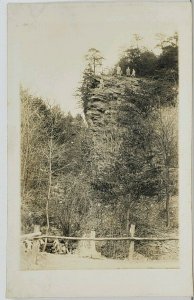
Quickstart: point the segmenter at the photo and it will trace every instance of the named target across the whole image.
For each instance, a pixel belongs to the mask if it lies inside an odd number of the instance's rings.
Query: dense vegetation
[[[118,77],[113,69],[106,76],[113,88],[121,83],[123,84],[122,100],[117,108],[116,121],[116,128],[109,124],[104,128],[92,130],[79,114],[75,118],[69,114],[64,114],[59,107],[50,105],[42,99],[33,96],[27,91],[21,88],[21,106],[22,110],[21,129],[21,158],[22,232],[31,232],[34,224],[40,224],[42,232],[57,233],[69,236],[80,236],[94,228],[99,236],[128,234],[130,223],[135,223],[138,235],[153,234],[164,234],[177,228],[177,223],[172,220],[177,217],[170,213],[170,199],[178,194],[177,187],[178,160],[177,137],[177,115],[178,67],[178,56],[177,34],[160,42],[161,53],[157,56],[152,52],[137,45],[125,50],[118,63],[122,70],[122,76]],[[103,58],[98,50],[91,48],[86,58],[88,64],[83,74],[83,79],[77,92],[87,120],[90,108],[89,101],[97,88],[101,96],[106,98],[105,90],[99,88],[101,76],[97,70],[102,64]],[[101,250],[106,256],[121,257],[126,256],[127,245],[102,243]],[[126,71],[128,67],[136,70],[138,91],[131,88],[135,81],[126,77]],[[144,245],[139,244],[138,251],[144,253]],[[105,114],[102,108],[99,114]],[[140,38],[136,37],[137,43]]]

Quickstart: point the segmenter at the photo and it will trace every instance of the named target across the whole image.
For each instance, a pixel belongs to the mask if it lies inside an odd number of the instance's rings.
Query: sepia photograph
[[[159,12],[156,18],[152,18],[154,12],[158,11],[157,5],[142,6],[123,3],[112,4],[112,9],[108,10],[110,4],[106,3],[50,2],[52,3],[9,3],[7,8],[8,26],[8,76],[16,92],[10,89],[10,103],[16,105],[14,98],[17,92],[17,139],[19,152],[18,163],[19,176],[17,177],[19,196],[14,199],[19,207],[16,213],[18,219],[19,271],[32,271],[73,270],[169,269],[174,270],[181,268],[180,249],[181,237],[180,228],[183,215],[180,211],[180,167],[182,148],[180,141],[180,121],[183,111],[179,104],[182,99],[180,72],[181,62],[180,46],[182,35],[179,22],[170,17],[172,9],[165,9],[167,21],[163,20],[165,15]],[[15,127],[11,125],[12,135]]]
[[[102,268],[126,268],[142,266],[159,267],[178,266],[178,136],[177,132],[178,116],[178,34],[172,27],[168,31],[136,33],[127,28],[119,28],[122,36],[110,26],[96,37],[93,31],[85,27],[86,20],[81,8],[73,7],[68,20],[62,16],[68,6],[60,4],[53,9],[50,5],[29,4],[11,5],[8,12],[11,23],[14,16],[19,17],[18,10],[25,20],[17,20],[21,39],[22,66],[20,91],[21,127],[21,269]],[[81,43],[82,33],[86,39]],[[109,43],[114,36],[112,48]],[[57,24],[52,21],[57,19]],[[76,22],[79,28],[75,27]]]

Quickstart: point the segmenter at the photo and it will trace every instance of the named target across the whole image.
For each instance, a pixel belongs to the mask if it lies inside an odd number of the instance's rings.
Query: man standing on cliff
[[[117,76],[121,76],[122,75],[122,71],[120,66],[118,64],[117,69]]]
[[[126,72],[127,77],[130,77],[130,74],[131,72],[129,67],[127,67]]]
[[[133,69],[132,72],[131,77],[135,77],[136,75],[135,69]]]

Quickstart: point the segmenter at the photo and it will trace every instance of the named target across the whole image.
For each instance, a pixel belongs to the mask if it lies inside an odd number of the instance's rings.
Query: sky
[[[80,81],[85,64],[84,56],[90,48],[95,48],[101,51],[104,58],[104,66],[112,67],[117,61],[122,50],[129,46],[131,42],[133,34],[140,34],[143,38],[142,44],[146,47],[156,52],[155,44],[157,44],[156,33],[162,33],[168,36],[173,34],[177,29],[177,19],[173,12],[173,5],[172,8],[169,2],[164,5],[142,5],[122,3],[46,3],[38,4],[8,4],[8,59],[18,71],[17,79],[24,87],[29,89],[31,93],[46,99],[52,103],[60,105],[61,109],[74,115],[82,112],[75,93]]]

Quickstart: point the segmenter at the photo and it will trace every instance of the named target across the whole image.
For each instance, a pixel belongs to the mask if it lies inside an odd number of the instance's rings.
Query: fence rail
[[[35,252],[35,260],[37,263],[37,256],[40,249],[41,241],[44,245],[43,252],[45,251],[48,239],[53,239],[53,245],[56,244],[55,246],[60,246],[65,248],[66,254],[68,251],[66,247],[62,242],[61,244],[60,240],[67,240],[80,241],[78,244],[79,252],[81,257],[87,256],[93,258],[99,258],[101,255],[101,253],[96,251],[96,242],[105,241],[130,241],[129,245],[128,256],[129,259],[133,259],[134,253],[135,242],[140,241],[146,241],[150,242],[159,241],[157,242],[174,241],[179,240],[178,236],[164,237],[135,237],[135,225],[131,224],[129,232],[130,236],[120,237],[96,237],[96,234],[94,230],[92,230],[89,238],[85,234],[81,237],[75,237],[63,236],[55,235],[41,234],[40,230],[40,226],[37,225],[35,228],[34,233],[26,234],[21,236],[21,240],[24,244],[26,240],[30,242],[30,249],[33,243],[34,244]]]
[[[175,240],[179,240],[179,238],[177,237],[166,237],[162,238],[156,237],[99,237],[95,238],[87,237],[73,237],[61,236],[49,235],[45,235],[35,236],[35,235],[30,238],[32,239],[42,239],[46,238],[51,239],[72,240],[79,240],[98,241],[113,241],[120,240],[141,241],[166,241]]]
[[[34,233],[26,234],[21,236],[21,240],[31,239],[38,238],[36,237],[41,236],[41,232],[36,232],[38,233]]]

